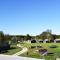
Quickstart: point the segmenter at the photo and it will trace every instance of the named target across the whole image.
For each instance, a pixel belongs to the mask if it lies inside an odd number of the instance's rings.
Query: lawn
[[[1,54],[12,55],[20,51],[22,49],[20,48],[15,45],[11,45],[11,48],[10,49],[6,51],[1,53]]]
[[[55,58],[60,57],[60,43],[34,43],[30,44],[26,43],[25,43],[21,44],[21,45],[28,48],[28,54],[27,56],[27,52],[23,54],[19,55],[22,56],[26,57],[39,58],[45,58],[47,60],[55,60]],[[29,48],[32,46],[41,46],[45,49],[47,49],[49,54],[46,56],[40,56],[39,52],[35,50],[43,49],[41,48],[31,48],[33,49]],[[50,48],[48,47],[52,45],[56,45],[58,47],[56,48]]]

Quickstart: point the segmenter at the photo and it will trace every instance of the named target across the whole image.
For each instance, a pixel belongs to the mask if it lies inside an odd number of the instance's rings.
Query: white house
[[[48,42],[48,39],[46,39],[42,42],[44,43]]]
[[[60,39],[56,39],[55,38],[54,43],[60,43]]]

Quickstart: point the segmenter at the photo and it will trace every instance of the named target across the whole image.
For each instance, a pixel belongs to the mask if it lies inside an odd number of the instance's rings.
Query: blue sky
[[[0,0],[0,31],[2,31],[7,34],[21,34],[25,35],[26,34],[35,35],[39,34],[44,31],[48,29],[51,29],[52,31],[52,33],[56,34],[60,34],[60,0]]]

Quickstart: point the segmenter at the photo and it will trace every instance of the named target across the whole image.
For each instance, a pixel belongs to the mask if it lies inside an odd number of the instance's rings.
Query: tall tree
[[[31,37],[28,33],[26,36],[26,40],[31,40]]]
[[[46,33],[47,34],[46,32],[42,32],[40,35],[41,39],[43,40],[47,39]]]
[[[43,32],[40,34],[41,39],[43,40],[48,39],[49,41],[53,39],[53,37],[51,31],[52,30],[47,30]]]

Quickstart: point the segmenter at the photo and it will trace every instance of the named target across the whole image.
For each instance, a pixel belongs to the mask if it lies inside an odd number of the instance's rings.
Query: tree
[[[46,33],[47,34],[46,32],[42,32],[40,35],[41,39],[43,40],[47,39]]]
[[[34,37],[38,40],[39,38],[40,40],[40,35],[38,35]]]
[[[8,41],[11,40],[10,35],[9,34],[6,34],[4,35],[5,39],[6,40]]]
[[[10,46],[8,40],[7,41],[6,37],[2,31],[0,31],[0,49],[2,49],[2,50],[10,48]]]
[[[26,40],[31,40],[31,37],[28,33],[26,36]]]
[[[0,45],[1,47],[4,41],[4,34],[1,30],[0,33]]]
[[[53,36],[52,35],[51,30],[47,30],[43,32],[40,34],[41,39],[43,40],[47,39],[50,40],[48,41],[53,40]]]
[[[48,34],[47,37],[47,38],[49,41],[49,42],[53,40],[54,40],[53,37],[53,35],[52,34]]]
[[[13,36],[11,40],[13,44],[14,43],[17,43],[17,37],[15,36]]]

